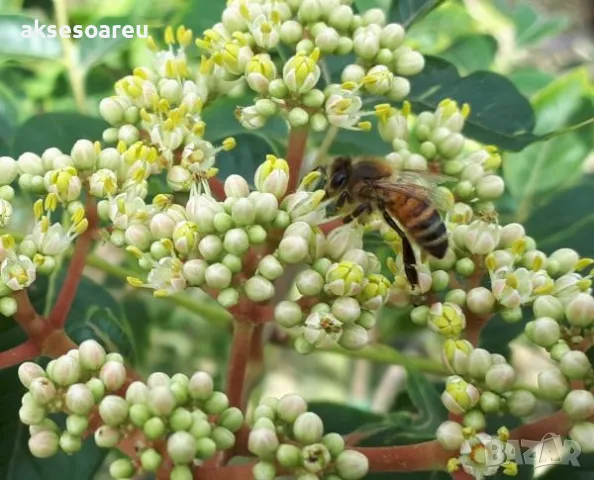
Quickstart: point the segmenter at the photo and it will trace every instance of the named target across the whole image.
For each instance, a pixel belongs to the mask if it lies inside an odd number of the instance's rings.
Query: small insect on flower
[[[419,279],[416,267],[416,258],[408,237],[416,241],[426,252],[440,259],[444,257],[448,248],[448,231],[437,210],[447,210],[451,204],[451,198],[443,191],[436,188],[438,183],[449,181],[449,177],[419,170],[395,171],[389,163],[373,157],[354,159],[347,157],[337,157],[331,165],[325,187],[326,197],[334,200],[335,207],[342,214],[345,224],[376,212],[380,213],[387,224],[402,238],[403,248],[403,262],[407,278],[412,285],[419,285]]]

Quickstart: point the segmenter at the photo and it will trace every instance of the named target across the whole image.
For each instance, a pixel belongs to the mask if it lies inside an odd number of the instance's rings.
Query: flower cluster
[[[356,451],[345,448],[345,442],[340,435],[333,433],[324,433],[324,426],[320,417],[314,413],[307,411],[307,403],[301,396],[293,394],[287,394],[279,399],[275,398],[264,398],[253,412],[252,427],[249,437],[248,450],[260,459],[253,467],[254,480],[265,480],[277,478],[277,466],[301,478],[328,478],[348,480],[357,480],[363,478],[368,470],[368,460],[364,455]]]
[[[55,455],[59,449],[70,454],[81,450],[83,436],[90,424],[90,414],[96,409],[100,420],[94,431],[95,442],[101,448],[112,448],[137,430],[141,430],[145,438],[137,452],[137,458],[116,460],[110,467],[110,474],[115,478],[130,478],[137,472],[156,472],[162,464],[164,451],[159,448],[159,443],[166,439],[166,454],[175,465],[174,469],[180,477],[195,463],[212,458],[218,451],[227,450],[235,444],[235,432],[243,425],[243,413],[238,409],[230,406],[225,394],[214,390],[212,377],[204,372],[196,372],[190,378],[180,373],[171,377],[159,372],[151,374],[145,383],[138,381],[129,382],[121,355],[114,353],[107,354],[101,345],[92,340],[87,340],[66,355],[50,361],[45,370],[35,363],[23,363],[19,369],[19,378],[28,391],[23,397],[19,415],[22,422],[30,427],[29,447],[34,457],[45,458]],[[62,411],[67,414],[64,432],[58,425],[53,417]]]

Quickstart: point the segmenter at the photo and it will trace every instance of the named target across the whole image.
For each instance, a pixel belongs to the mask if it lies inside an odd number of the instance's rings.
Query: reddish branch
[[[95,201],[89,196],[87,200],[86,209],[86,217],[88,221],[88,229],[76,240],[74,253],[71,259],[64,284],[63,284],[55,304],[48,318],[49,322],[57,328],[63,327],[66,321],[84,270],[86,257],[90,251],[99,221]]]
[[[4,368],[22,363],[36,357],[40,354],[40,349],[35,343],[30,340],[28,340],[23,343],[10,349],[0,352],[0,368]]]
[[[289,137],[287,149],[287,158],[286,158],[290,171],[290,176],[287,190],[289,193],[295,191],[300,179],[301,169],[305,152],[308,135],[308,131],[307,127],[302,127],[300,128],[292,128]]]
[[[211,177],[208,182],[211,192],[213,196],[216,200],[223,201],[226,197],[224,190],[224,185],[222,181],[215,177]]]
[[[243,319],[235,322],[233,338],[227,376],[227,394],[231,406],[241,408],[247,368],[250,355],[250,351],[252,336],[254,330],[254,326],[249,320],[245,321]]]

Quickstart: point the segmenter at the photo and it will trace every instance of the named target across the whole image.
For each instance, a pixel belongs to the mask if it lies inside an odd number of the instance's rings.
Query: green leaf
[[[400,23],[406,28],[422,18],[445,1],[446,0],[392,0],[392,4],[388,15],[389,21]]]
[[[540,9],[534,8],[527,2],[518,2],[514,5],[504,0],[496,0],[496,5],[500,11],[513,21],[516,31],[516,43],[518,47],[523,48],[535,45],[547,38],[552,37],[561,33],[567,28],[570,22],[569,18],[558,13],[553,17],[547,14]]]
[[[588,126],[581,129],[553,137],[545,142],[537,143],[529,146],[520,152],[507,154],[504,164],[503,173],[507,188],[516,201],[520,202],[518,218],[521,222],[530,214],[535,198],[542,202],[546,197],[560,188],[569,185],[580,176],[580,167],[594,146],[594,126]],[[584,69],[578,69],[551,83],[535,96],[533,102],[537,117],[535,130],[539,133],[555,131],[594,117],[594,107],[589,96],[588,75]]]
[[[576,249],[582,256],[590,257],[594,256],[594,245],[592,241],[594,237],[594,214],[592,210],[592,198],[594,198],[594,175],[587,175],[577,186],[559,193],[551,197],[546,205],[542,206],[533,212],[524,224],[528,235],[532,236],[536,240],[538,247],[546,253],[550,253],[555,250],[563,247]]]
[[[103,38],[99,36],[91,38],[84,35],[80,41],[80,59],[79,66],[83,71],[87,71],[96,64],[100,62],[103,57],[118,51],[132,42],[132,38],[125,38],[120,29],[117,33],[116,37]],[[93,24],[99,26],[107,25],[110,29],[115,25],[132,25],[130,17],[105,17],[98,20]],[[132,36],[136,36],[136,28],[140,28],[142,34],[142,26],[136,27]]]
[[[210,0],[189,0],[187,9],[182,22],[185,26],[193,31],[196,36],[201,36],[203,31],[210,28],[221,20],[222,12],[224,11],[226,2]]]
[[[143,298],[134,292],[124,297],[121,303],[124,314],[128,322],[134,343],[136,355],[136,361],[142,365],[150,347],[150,332],[152,316],[149,310],[149,302],[154,303],[153,297]]]
[[[510,324],[505,322],[499,314],[494,315],[481,330],[479,341],[480,347],[488,350],[492,353],[498,353],[509,359],[511,352],[509,343],[523,333],[525,326],[533,317],[531,308],[525,308],[523,311],[523,318],[518,322]]]
[[[370,424],[376,424],[383,421],[385,417],[374,413],[351,406],[329,402],[313,402],[308,405],[308,411],[315,413],[323,420],[325,432],[333,432],[344,435],[357,431]]]
[[[471,107],[471,114],[467,120],[464,131],[465,135],[482,143],[494,145],[506,150],[518,151],[539,138],[533,132],[535,120],[533,111],[529,102],[507,78],[492,72],[477,72],[461,78],[454,66],[445,60],[434,57],[426,57],[426,65],[423,71],[411,79],[411,93],[408,98],[416,107],[415,112],[426,110],[434,110],[442,99],[450,98],[460,103],[469,103]]]
[[[385,11],[390,7],[391,0],[354,0],[354,4],[359,12],[364,12],[370,9],[375,8],[379,8]]]
[[[461,74],[468,74],[480,70],[485,70],[489,68],[494,61],[497,50],[497,41],[490,35],[474,34],[458,38],[449,48],[442,52],[439,56],[447,60],[456,66]]]
[[[62,452],[48,459],[41,459],[33,457],[29,451],[28,446],[29,433],[28,428],[19,421],[18,411],[20,407],[21,398],[25,391],[18,378],[16,366],[6,369],[0,370],[0,417],[0,449],[3,453],[0,457],[0,477],[4,480],[61,480],[65,478],[75,478],[79,480],[92,480],[96,472],[100,467],[108,451],[97,447],[92,436],[85,440],[81,451],[73,455],[68,455]]]
[[[528,97],[543,89],[555,79],[555,78],[552,74],[532,68],[525,68],[516,70],[510,73],[508,77],[516,86],[522,94]]]
[[[30,152],[41,154],[50,147],[55,147],[65,152],[69,152],[74,143],[79,139],[100,140],[103,131],[110,126],[101,119],[76,113],[45,113],[31,118],[18,128],[15,137],[13,148],[13,156],[17,157],[25,152]]]
[[[0,15],[0,56],[21,57],[42,59],[57,60],[61,58],[62,53],[60,41],[58,37],[51,38],[38,36],[35,31],[35,22],[42,26],[44,22],[22,15]],[[47,35],[47,26],[43,33]],[[30,38],[22,37],[23,33]],[[25,31],[25,27],[31,27]]]

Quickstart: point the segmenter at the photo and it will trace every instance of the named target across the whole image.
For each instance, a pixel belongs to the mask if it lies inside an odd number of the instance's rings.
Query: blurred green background
[[[535,108],[537,135],[557,131],[550,139],[533,144],[517,152],[505,152],[502,172],[508,188],[500,205],[501,223],[521,221],[546,253],[561,247],[576,248],[583,256],[594,256],[594,125],[573,128],[594,118],[594,6],[591,0],[465,0],[448,0],[412,26],[406,39],[423,53],[450,61],[463,77],[486,69],[508,77]],[[79,110],[96,117],[99,100],[111,94],[114,82],[151,59],[142,39],[84,39],[77,43],[76,71],[81,81],[83,101],[77,105],[59,38],[31,41],[20,37],[21,26],[35,18],[46,24],[56,24],[52,0],[0,0],[0,155],[17,155],[24,150],[47,146],[68,127],[67,119],[57,127],[38,119],[48,113],[70,114]],[[84,318],[72,328],[100,330],[107,340],[126,351],[141,374],[157,370],[169,373],[207,369],[220,383],[226,363],[230,334],[225,312],[193,291],[176,303],[159,300],[122,288],[125,269],[136,268],[117,251],[103,246],[90,260],[89,277],[105,285],[115,300],[116,317],[93,319],[97,313],[86,307]],[[370,362],[330,352],[303,357],[286,348],[272,345],[266,349],[265,376],[253,371],[253,381],[261,394],[280,394],[296,390],[311,401],[344,403],[344,410],[328,409],[327,403],[318,403],[314,409],[326,416],[327,429],[348,433],[350,426],[378,420],[388,410],[406,409],[412,404],[441,408],[433,395],[402,396],[406,381],[403,369],[389,365],[403,362],[397,351],[377,349],[359,354],[376,361]],[[226,3],[222,0],[72,0],[66,2],[70,24],[147,24],[155,37],[161,37],[164,26],[184,24],[197,34],[217,21]],[[384,309],[377,338],[410,356],[430,357],[417,363],[420,371],[439,372],[433,338],[411,326],[405,311]],[[490,322],[481,342],[487,348],[509,354],[508,343],[522,331],[525,322],[510,327],[497,318]],[[32,478],[10,468],[8,457],[0,453],[0,478]],[[4,418],[0,432],[9,449],[14,441],[14,418]],[[355,0],[359,9],[388,6],[389,0]],[[499,99],[487,90],[481,93],[484,103],[496,105]],[[77,478],[59,469],[50,475],[35,478]],[[245,173],[253,169],[246,156],[240,166]],[[95,300],[95,293],[89,285],[87,301]],[[88,128],[101,131],[103,124],[97,121]],[[411,375],[407,382],[421,382],[422,377]],[[430,417],[423,435],[430,431],[434,422]],[[195,47],[189,55],[199,58]],[[519,347],[518,355],[529,355]]]

